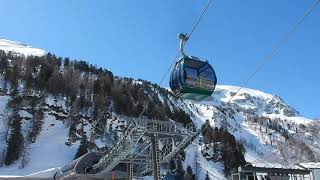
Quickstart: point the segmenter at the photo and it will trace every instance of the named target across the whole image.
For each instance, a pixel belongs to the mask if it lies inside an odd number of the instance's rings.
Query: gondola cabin
[[[200,101],[210,96],[213,92],[217,83],[217,78],[214,70],[210,64],[206,61],[202,61],[196,57],[190,56],[183,56],[177,61],[175,66],[171,74],[170,79],[170,87],[173,93],[177,97]]]

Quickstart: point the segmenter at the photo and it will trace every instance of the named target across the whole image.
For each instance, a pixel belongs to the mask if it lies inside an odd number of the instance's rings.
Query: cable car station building
[[[296,164],[299,166],[303,168],[308,169],[311,171],[312,178],[314,178],[311,180],[320,180],[320,162],[307,162],[309,163],[304,163]]]
[[[307,169],[293,169],[277,168],[257,167],[243,166],[238,168],[238,172],[232,174],[232,180],[314,180],[314,179],[311,174],[311,171]]]

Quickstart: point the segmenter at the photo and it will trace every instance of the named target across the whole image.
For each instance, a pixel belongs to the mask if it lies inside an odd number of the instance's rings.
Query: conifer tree
[[[193,169],[189,166],[188,165],[184,176],[184,180],[192,180],[192,174],[193,176],[192,170]]]
[[[81,139],[79,147],[75,155],[74,159],[75,159],[83,155],[88,152],[88,143],[86,135],[84,134]]]
[[[210,180],[208,173],[207,171],[206,175],[205,180]]]
[[[21,132],[21,118],[18,113],[19,112],[15,111],[12,116],[12,120],[10,126],[10,135],[7,144],[7,148],[5,157],[4,162],[5,165],[9,165],[11,164],[20,157],[21,151],[23,149],[24,139],[23,141],[23,136]]]
[[[177,160],[176,175],[176,179],[181,180],[183,180],[185,172],[183,169],[182,163],[180,159]]]
[[[169,169],[171,170],[175,170],[176,166],[175,162],[172,158],[169,163]]]

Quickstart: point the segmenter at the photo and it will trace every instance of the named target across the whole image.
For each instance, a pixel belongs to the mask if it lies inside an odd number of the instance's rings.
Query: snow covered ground
[[[246,150],[245,157],[246,161],[251,163],[255,166],[268,167],[288,167],[297,168],[291,160],[289,159],[284,160],[280,153],[280,150],[288,151],[287,143],[284,137],[278,132],[269,128],[267,132],[261,131],[261,126],[265,128],[265,127],[256,123],[247,121],[247,116],[260,116],[267,117],[281,125],[281,127],[294,135],[296,131],[288,129],[288,125],[292,125],[291,129],[297,128],[303,136],[308,135],[308,130],[301,129],[301,125],[308,126],[313,120],[302,117],[300,117],[299,113],[287,104],[279,97],[256,90],[244,88],[239,92],[239,95],[235,96],[229,105],[224,103],[231,101],[230,100],[239,87],[233,86],[219,85],[209,101],[196,102],[190,101],[186,101],[187,107],[186,112],[191,111],[193,115],[192,118],[195,124],[199,128],[207,120],[209,120],[212,126],[223,126],[228,127],[229,131],[235,136],[237,140],[245,142],[244,146]],[[209,175],[214,179],[223,179],[223,167],[219,167],[219,165],[209,162],[204,159],[201,163],[205,169],[207,169],[217,176],[222,176],[220,177],[216,177]],[[192,167],[192,157],[199,147],[194,143],[186,149],[187,155],[185,166],[188,164]],[[301,136],[301,140],[306,143],[309,142]],[[226,107],[225,113],[219,112]],[[205,172],[202,172],[201,177],[205,176]],[[308,161],[306,157],[303,157],[304,161]],[[312,150],[316,148],[310,146]],[[318,153],[315,149],[313,153]]]
[[[0,96],[0,139],[0,152],[2,157],[4,151],[6,148],[6,139],[5,139],[8,127],[7,123],[8,119],[7,118],[9,113],[6,108],[7,102],[9,101],[10,97],[8,96]]]
[[[292,129],[299,128],[301,124],[307,127],[313,120],[298,116],[300,114],[282,100],[276,96],[259,91],[245,88],[240,91],[239,95],[234,98],[231,103],[227,103],[238,88],[234,86],[225,86],[219,85],[210,100],[201,102],[174,100],[173,98],[169,98],[174,105],[182,108],[185,112],[189,113],[196,127],[200,128],[205,121],[209,119],[211,126],[225,127],[240,141],[245,139],[244,145],[246,149],[245,158],[248,161],[257,166],[268,166],[279,167],[283,166],[281,156],[278,150],[282,145],[286,143],[284,137],[278,132],[269,128],[267,133],[261,130],[261,125],[247,120],[249,116],[261,116],[270,118],[271,121],[275,121],[285,129],[288,130],[288,124],[293,125]],[[53,100],[54,97],[49,97],[45,99],[46,109],[42,130],[35,143],[30,144],[28,152],[30,158],[26,167],[20,169],[21,159],[9,166],[0,167],[0,175],[29,175],[37,172],[41,172],[33,175],[50,175],[54,171],[56,167],[61,167],[69,163],[73,158],[79,145],[79,140],[69,146],[64,143],[68,141],[69,128],[64,124],[62,120],[57,120],[50,110],[51,106],[63,110],[57,114],[60,116],[66,116],[67,109],[63,99]],[[184,164],[185,169],[189,164],[194,170],[194,157],[195,153],[199,153],[200,179],[204,179],[207,172],[212,179],[225,179],[223,171],[223,163],[208,161],[201,155],[201,146],[197,143],[199,139],[196,140],[186,148],[186,158]],[[0,96],[0,125],[1,133],[5,133],[7,112],[6,111],[6,105],[10,97],[8,96]],[[116,120],[114,118],[117,114],[112,114],[112,118],[107,121],[106,130],[110,129],[115,130],[117,126],[122,126],[121,118]],[[76,128],[82,128],[89,138],[92,125],[87,123],[87,125],[80,125]],[[108,139],[95,139],[97,147],[102,147],[107,144],[110,144]],[[24,110],[18,110],[21,116],[31,118],[31,114]],[[1,45],[4,42],[10,45],[11,41],[0,40],[0,48],[1,49],[9,45]],[[0,150],[4,149],[6,145],[5,140],[0,140]],[[13,44],[27,49],[32,47],[21,44]],[[168,99],[158,94],[160,101],[163,102]],[[279,146],[271,145],[271,140],[276,140]],[[307,128],[301,134],[310,134]],[[296,132],[291,130],[290,133],[294,134]],[[109,128],[111,122],[113,128]],[[305,140],[303,135],[301,140]],[[42,172],[41,171],[48,169],[49,170]]]
[[[67,164],[72,161],[77,149],[79,145],[79,142],[75,143],[70,146],[65,145],[68,135],[69,130],[61,121],[57,121],[54,116],[46,114],[45,117],[45,122],[43,126],[43,129],[36,142],[37,143],[30,144],[30,149],[29,153],[30,159],[27,166],[24,168],[20,168],[21,160],[16,161],[15,163],[9,166],[1,167],[0,172],[1,175],[27,175],[31,174],[45,170],[63,166]]]
[[[25,56],[31,56],[29,55],[38,56],[42,56],[46,54],[46,51],[43,50],[38,48],[34,48],[30,46],[23,43],[9,40],[4,39],[0,39],[0,49],[6,51],[4,52],[8,52],[10,51],[15,52],[19,54],[21,54]]]
[[[74,144],[70,147],[65,145],[68,130],[62,122],[56,120],[54,116],[46,114],[44,127],[36,143],[31,145],[30,157],[32,157],[27,167],[23,169],[19,169],[19,161],[15,164],[8,167],[0,168],[0,174],[5,174],[26,175],[35,172],[64,165],[71,161],[79,144]],[[269,141],[266,135],[259,132],[256,125],[249,124],[245,120],[245,116],[240,113],[236,113],[234,117],[227,117],[227,122],[231,131],[238,140],[244,139],[250,144],[255,145],[255,150],[247,149],[245,156],[246,160],[258,166],[283,166],[273,159],[281,159],[274,148],[265,143]],[[211,126],[222,126],[223,122],[217,118],[217,114],[221,115],[217,107],[230,99],[231,93],[236,91],[238,87],[230,86],[218,86],[216,93],[213,97],[214,101],[201,102],[183,101],[178,101],[178,105],[184,108],[186,112],[193,113],[193,121],[199,129],[207,119],[211,121]],[[308,124],[311,120],[301,117],[288,117],[283,114],[268,114],[264,113],[266,107],[271,100],[278,101],[273,95],[267,94],[257,90],[243,89],[238,97],[234,98],[235,102],[240,108],[245,109],[252,108],[249,106],[243,106],[247,102],[251,102],[247,104],[255,104],[252,107],[257,108],[256,104],[263,104],[257,112],[271,118],[278,118],[296,122],[298,124]],[[223,179],[223,166],[219,163],[214,163],[211,161],[207,161],[204,157],[200,156],[200,164],[201,170],[200,176],[204,177],[207,171],[213,179]],[[200,154],[200,147],[195,142],[186,149],[186,160],[183,166],[191,165],[192,169],[193,157],[196,151]],[[47,105],[61,106],[64,104],[59,104],[46,100]],[[235,101],[240,99],[245,100],[241,102]],[[280,134],[274,134],[277,136],[281,139]],[[251,99],[248,99],[248,93]]]
[[[215,179],[223,180],[227,179],[224,176],[223,172],[223,168],[224,168],[222,163],[215,163],[212,161],[208,161],[202,156],[201,151],[201,146],[200,146],[196,143],[199,142],[199,138],[195,139],[193,143],[188,146],[185,151],[186,151],[186,158],[183,165],[185,170],[189,164],[192,169],[194,173],[195,171],[195,154],[198,153],[198,163],[200,168],[199,169],[199,179],[205,179],[205,178],[207,171],[210,178],[210,179],[216,180]]]

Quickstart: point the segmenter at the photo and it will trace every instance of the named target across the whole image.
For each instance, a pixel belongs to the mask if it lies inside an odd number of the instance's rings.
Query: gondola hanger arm
[[[186,32],[185,34],[181,33],[178,35],[178,39],[180,39],[180,51],[182,55],[183,56],[187,56],[184,52],[184,48],[185,44],[189,37]]]

